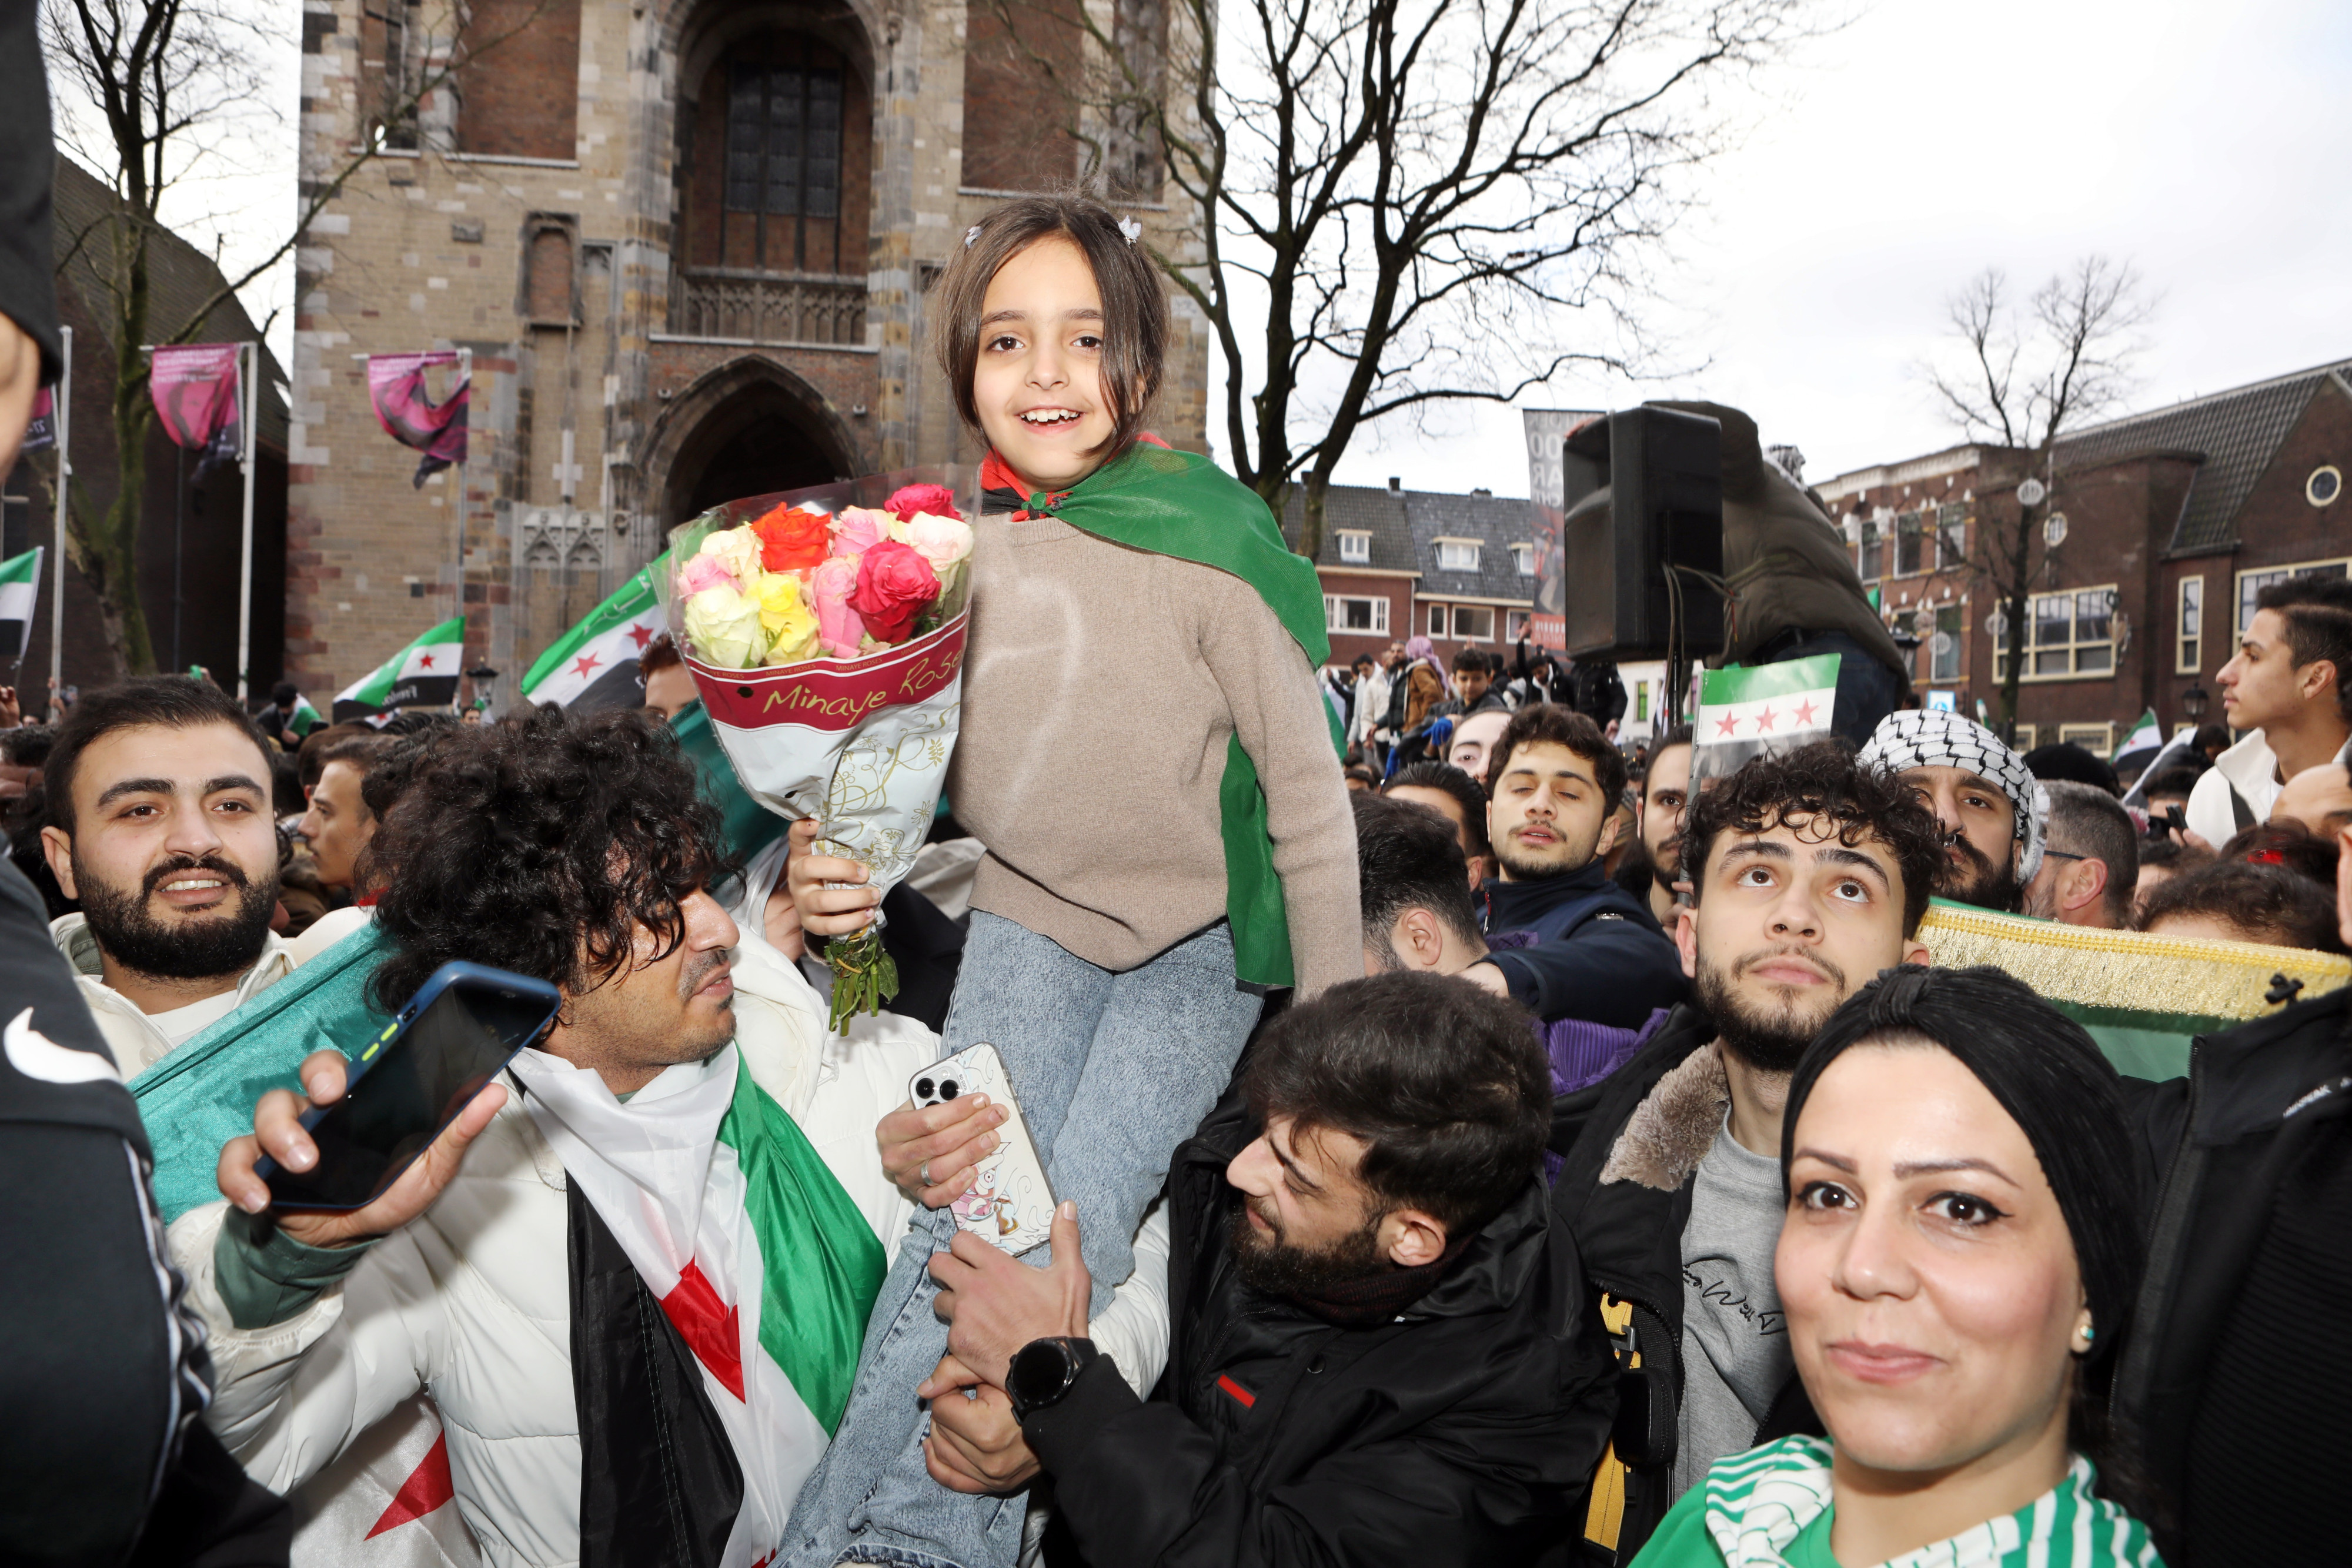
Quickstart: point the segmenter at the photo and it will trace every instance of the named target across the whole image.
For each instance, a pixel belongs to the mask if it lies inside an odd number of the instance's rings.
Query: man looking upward
[[[1880,721],[1858,760],[1892,769],[1935,815],[1946,838],[1946,858],[1932,892],[1938,896],[2001,912],[2018,911],[2024,888],[2041,867],[2049,809],[2048,793],[2018,755],[1984,727],[1948,711],[1903,709]]]
[[[2189,827],[2216,846],[2267,816],[2284,783],[2317,764],[2343,760],[2352,735],[2352,699],[2344,689],[2345,674],[2352,667],[2352,580],[2299,576],[2260,590],[2255,612],[2233,656],[2217,674],[2230,727],[2252,733],[2222,752],[2192,790],[2187,811]]]
[[[1623,1486],[1622,1524],[1589,1521],[1588,1536],[1615,1562],[1629,1562],[1670,1504],[1720,1457],[1753,1446],[1759,1425],[1796,1381],[1774,1285],[1773,1259],[1787,1200],[1779,1162],[1788,1080],[1801,1052],[1830,1013],[1885,967],[1927,957],[1915,936],[1943,849],[1935,820],[1897,779],[1825,742],[1751,761],[1713,785],[1690,806],[1684,852],[1696,903],[1678,912],[1675,944],[1697,992],[1616,1073],[1557,1103],[1551,1148],[1565,1155],[1553,1201],[1573,1231],[1625,1371],[1652,1402],[1646,1436],[1624,1431],[1596,1487]]]

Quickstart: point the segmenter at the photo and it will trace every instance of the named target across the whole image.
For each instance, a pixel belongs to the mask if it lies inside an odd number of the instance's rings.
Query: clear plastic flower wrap
[[[759,804],[792,821],[814,816],[824,825],[816,852],[862,862],[877,892],[886,892],[909,872],[937,809],[959,722],[978,470],[959,466],[906,471],[725,503],[671,531],[668,578],[660,585],[673,636],[740,784]],[[858,1011],[875,1011],[898,990],[895,968],[882,945],[880,912],[866,929],[828,944],[835,1029]]]

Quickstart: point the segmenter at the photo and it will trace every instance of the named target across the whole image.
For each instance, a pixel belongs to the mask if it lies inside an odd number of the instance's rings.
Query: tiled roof
[[[1338,570],[1352,567],[1394,571],[1427,570],[1415,561],[1414,541],[1407,523],[1403,495],[1382,487],[1331,486],[1326,495],[1324,533],[1315,564]],[[1292,486],[1283,522],[1285,540],[1297,549],[1304,514],[1304,486]],[[1370,533],[1370,560],[1360,562],[1341,561],[1339,551],[1339,534],[1343,530]]]
[[[1534,540],[1534,510],[1530,500],[1476,494],[1465,495],[1408,491],[1402,496],[1411,528],[1416,564],[1423,575],[1416,592],[1427,597],[1458,596],[1531,603],[1535,580],[1519,575],[1509,546]],[[1482,546],[1476,572],[1439,570],[1437,541],[1440,538],[1479,540]]]
[[[2202,457],[2169,545],[2170,551],[2197,550],[2235,543],[2237,513],[2329,371],[2352,371],[2352,361],[2341,361],[2096,425],[2059,442],[2057,458],[2060,467],[2072,470],[2153,451],[2188,451]]]
[[[112,239],[110,219],[120,209],[110,188],[62,154],[56,159],[53,194],[55,246],[65,279],[103,329],[112,317],[111,291],[103,269]],[[214,261],[170,230],[158,230],[150,244],[149,341],[160,341],[173,336],[226,280]],[[264,344],[257,436],[261,444],[284,452],[288,438],[288,411],[277,390],[286,375]],[[241,304],[233,296],[215,309],[194,341],[249,341],[260,336]]]

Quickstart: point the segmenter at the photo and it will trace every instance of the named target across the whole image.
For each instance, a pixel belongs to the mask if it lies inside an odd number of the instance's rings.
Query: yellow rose
[[[786,573],[761,573],[757,598],[759,622],[768,639],[767,664],[792,664],[813,657],[817,652],[819,623],[812,607],[806,601],[798,577]]]
[[[684,626],[689,650],[706,662],[727,668],[747,668],[758,665],[766,644],[759,603],[723,582],[697,591],[687,599],[684,608]]]

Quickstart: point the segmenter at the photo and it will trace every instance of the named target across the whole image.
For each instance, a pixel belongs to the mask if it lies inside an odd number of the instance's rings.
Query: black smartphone
[[[277,1207],[332,1210],[357,1209],[378,1198],[519,1051],[545,1035],[560,1009],[561,993],[544,981],[479,965],[451,961],[433,973],[386,1029],[354,1057],[345,1094],[333,1104],[307,1111],[300,1120],[318,1149],[319,1162],[308,1172],[290,1172],[265,1155],[255,1169],[269,1187]]]

